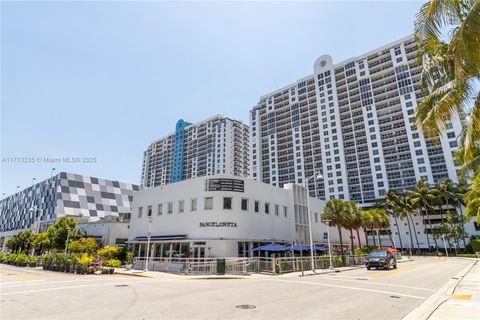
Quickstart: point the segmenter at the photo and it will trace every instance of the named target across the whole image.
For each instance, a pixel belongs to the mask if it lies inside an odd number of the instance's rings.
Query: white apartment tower
[[[249,175],[249,130],[248,126],[239,121],[228,118],[221,115],[217,115],[192,125],[181,119],[177,122],[175,132],[153,142],[144,153],[142,170],[141,185],[145,187],[154,187],[197,177],[223,174],[244,177]]]
[[[462,127],[460,118],[453,120],[444,134],[437,138],[426,138],[421,129],[415,125],[415,109],[422,96],[420,89],[421,66],[417,62],[417,49],[413,37],[408,37],[362,55],[334,64],[329,55],[320,56],[314,63],[314,73],[292,84],[263,96],[255,107],[250,111],[251,137],[251,177],[280,187],[289,182],[302,184],[317,171],[322,172],[323,180],[309,180],[310,195],[325,199],[340,198],[366,204],[382,197],[388,189],[393,189],[402,192],[423,178],[434,184],[445,177],[457,181],[457,171],[452,152],[458,148],[457,139]]]

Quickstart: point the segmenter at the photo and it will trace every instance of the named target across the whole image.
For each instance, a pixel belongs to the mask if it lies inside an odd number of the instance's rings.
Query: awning
[[[177,240],[184,239],[188,236],[184,234],[182,235],[168,235],[156,236],[152,236],[150,237],[150,241],[169,240]],[[142,236],[140,237],[136,237],[132,240],[128,242],[141,242],[148,241],[148,237],[146,236]]]
[[[310,245],[293,245],[293,250],[296,251],[310,251],[311,249]],[[319,246],[315,246],[313,247],[314,251],[323,251],[321,252],[327,251],[327,249],[323,247]],[[292,246],[287,246],[288,251],[289,250],[292,250]]]
[[[262,251],[279,252],[288,250],[288,247],[279,244],[271,243],[273,244],[269,244],[258,247],[253,249],[253,251]]]

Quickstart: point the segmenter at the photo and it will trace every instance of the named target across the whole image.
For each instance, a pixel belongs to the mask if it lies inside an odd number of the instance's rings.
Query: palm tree
[[[357,232],[357,236],[359,244],[359,248],[361,246],[360,242],[359,231],[358,229],[362,226],[362,222],[358,207],[356,202],[352,201],[345,201],[345,208],[346,212],[345,216],[345,220],[342,226],[350,231],[351,249],[351,254],[354,255],[354,243],[353,238],[354,240],[353,232],[354,228]]]
[[[338,231],[340,241],[341,249],[341,255],[344,256],[343,243],[343,239],[341,229],[344,225],[346,220],[347,213],[348,211],[346,207],[345,201],[340,199],[331,199],[326,203],[321,216],[323,221],[329,220],[331,225],[336,226]]]
[[[413,233],[415,236],[417,248],[418,252],[420,247],[414,221],[413,220],[412,216],[411,216],[414,211],[411,200],[409,196],[404,194],[404,195],[398,197],[398,205],[401,209],[400,214],[400,219],[402,220],[406,218],[409,231],[410,241],[410,251],[413,246],[413,245],[412,226],[413,228]]]
[[[444,214],[443,205],[446,205],[448,211],[449,203],[449,199],[453,198],[454,196],[454,185],[452,180],[448,179],[443,179],[438,183],[436,187],[431,190],[433,194],[434,194],[440,198],[441,200],[439,206],[439,210],[440,208],[442,223],[444,218]]]
[[[374,242],[374,246],[376,246],[375,235],[375,230],[377,235],[379,246],[381,249],[381,240],[379,232],[379,229],[387,228],[390,224],[389,218],[388,214],[385,209],[377,208],[371,208],[362,211],[363,218],[366,225],[370,227],[372,231],[372,237]]]
[[[476,217],[476,222],[480,224],[480,174],[477,174],[470,187],[468,192],[466,196],[467,203],[466,212],[465,211],[467,222],[474,217]]]
[[[432,232],[435,246],[437,253],[438,251],[438,247],[436,238],[434,234],[431,222],[429,211],[431,209],[433,201],[435,201],[435,197],[432,193],[429,185],[427,181],[421,179],[416,184],[413,191],[410,191],[411,198],[413,206],[417,208],[420,215],[422,215],[423,224],[425,225],[425,221],[422,212],[424,210],[427,217],[428,223],[430,228],[429,232]],[[430,244],[428,232],[425,232],[429,249],[430,252]]]
[[[458,114],[463,117],[468,112],[467,124],[463,134],[463,143],[460,152],[465,164],[479,158],[477,153],[480,142],[480,92],[475,89],[474,83],[480,79],[480,29],[480,1],[472,0],[454,0],[434,1],[425,2],[416,17],[415,26],[415,36],[419,49],[419,58],[424,64],[424,69],[422,73],[422,88],[424,99],[419,103],[416,116],[418,124],[428,133],[440,133],[445,130],[447,122]],[[464,110],[470,98],[475,102],[470,110]]]
[[[466,244],[465,225],[465,218],[464,216],[462,207],[466,207],[467,205],[465,199],[466,195],[469,190],[469,185],[463,182],[459,182],[454,190],[454,202],[458,207],[460,212],[460,216],[459,221],[461,227],[462,239],[464,247],[465,248],[466,248]]]
[[[390,213],[394,218],[399,238],[401,251],[403,248],[403,244],[399,226],[398,219],[399,217],[402,221],[401,215],[403,208],[402,209],[399,197],[400,198],[398,194],[392,189],[387,192],[385,196],[384,201],[385,206]]]

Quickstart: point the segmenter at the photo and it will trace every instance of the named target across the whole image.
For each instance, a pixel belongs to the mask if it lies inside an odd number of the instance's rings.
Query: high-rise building
[[[217,115],[193,125],[181,119],[177,122],[175,132],[153,142],[144,153],[141,182],[142,186],[149,187],[159,186],[192,178],[222,174],[244,177],[249,175],[249,130],[248,126],[239,121],[228,118],[221,115]]]
[[[321,172],[323,179],[309,179],[310,195],[325,199],[338,198],[352,200],[364,205],[382,197],[390,188],[402,192],[413,185],[420,179],[427,179],[431,184],[447,177],[457,182],[457,168],[451,153],[458,148],[457,139],[462,129],[461,120],[457,118],[449,122],[446,132],[438,137],[426,137],[420,128],[415,125],[415,110],[422,97],[420,89],[420,76],[422,69],[417,60],[417,48],[413,37],[406,37],[365,54],[334,64],[329,55],[320,56],[314,63],[313,73],[287,86],[262,96],[256,106],[250,111],[251,139],[251,177],[281,187],[287,183],[303,183],[316,172]]]

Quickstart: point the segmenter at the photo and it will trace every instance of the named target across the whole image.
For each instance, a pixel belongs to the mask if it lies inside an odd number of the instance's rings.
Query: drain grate
[[[122,284],[118,284],[120,285],[115,285],[115,287],[128,287],[128,285]]]
[[[398,296],[392,295],[389,297],[399,299],[402,297]]]
[[[257,307],[254,305],[250,305],[247,304],[243,305],[237,305],[236,308],[243,309],[254,309]]]

